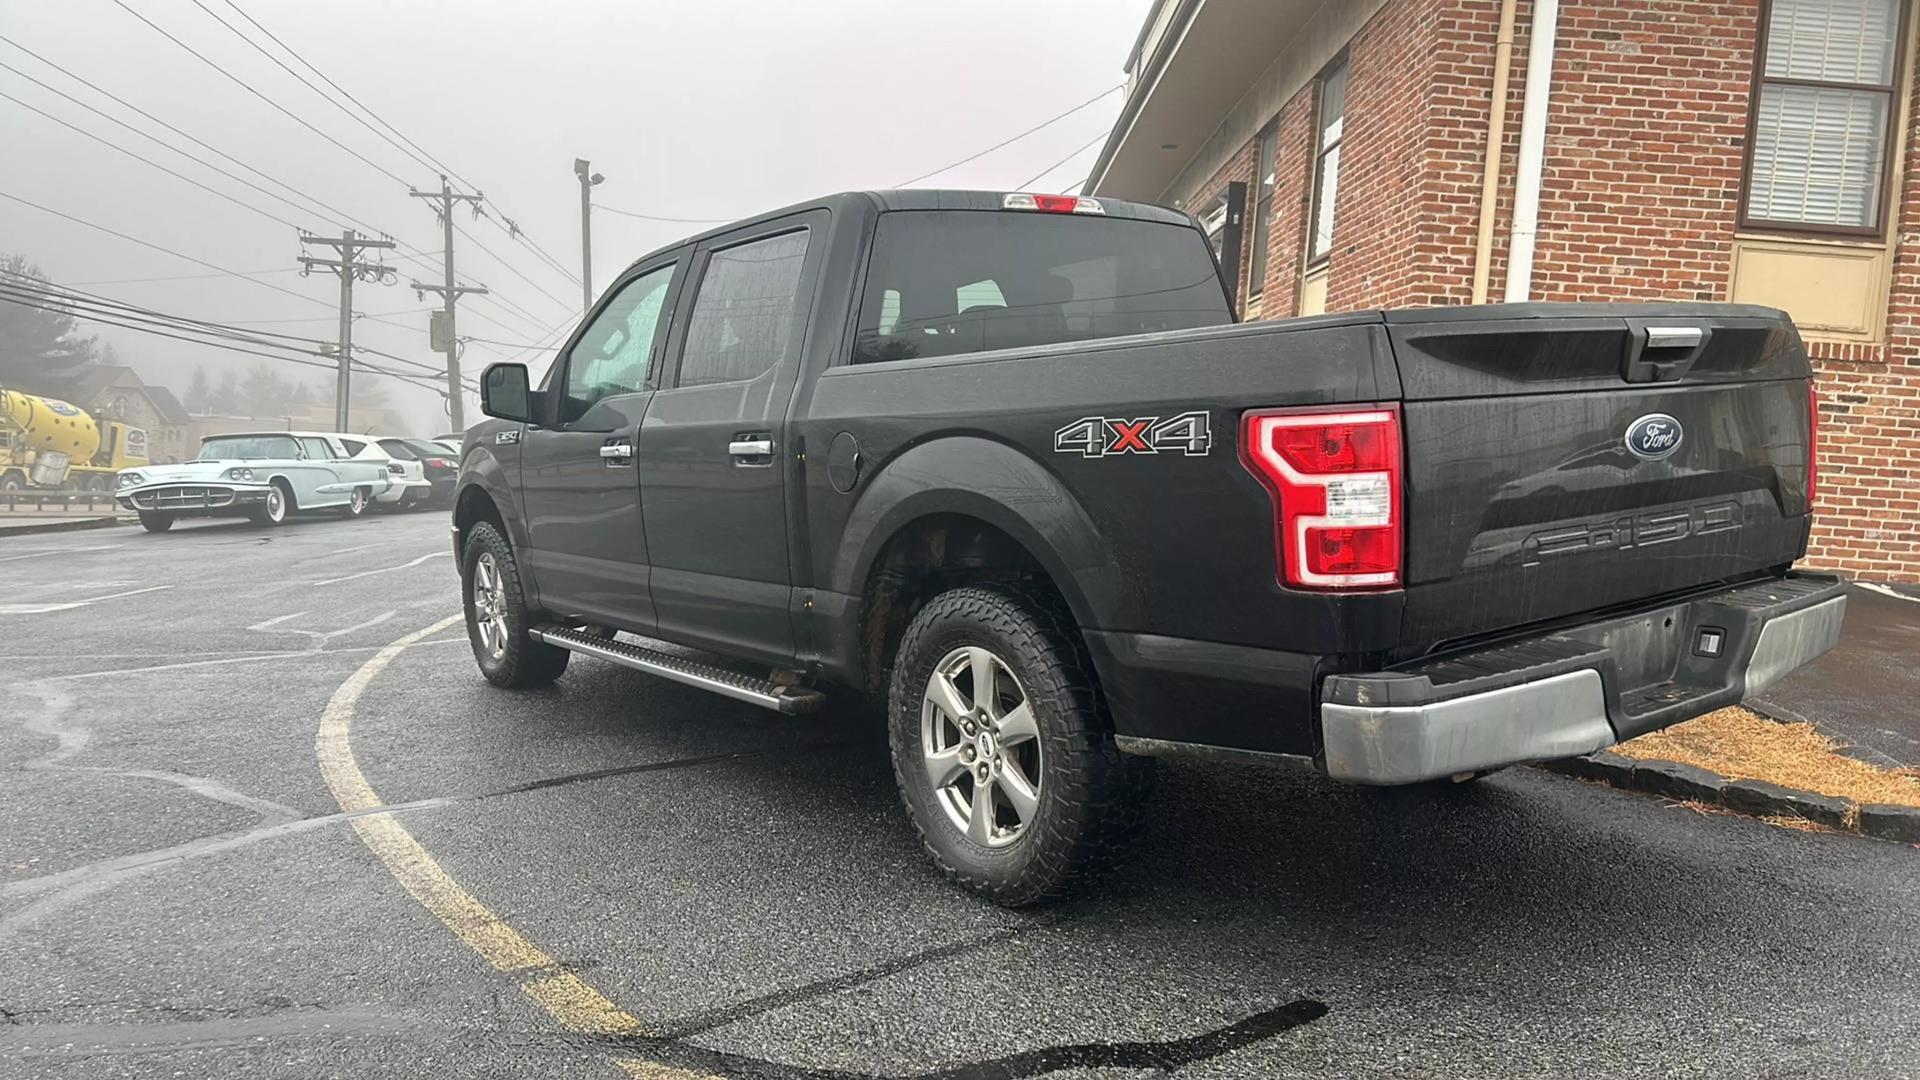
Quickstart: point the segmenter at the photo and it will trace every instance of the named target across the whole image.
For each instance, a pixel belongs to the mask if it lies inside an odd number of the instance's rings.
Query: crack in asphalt
[[[0,883],[0,897],[54,891],[45,897],[0,919],[0,933],[12,932],[132,878],[184,860],[227,852],[276,838],[352,821],[356,818],[474,803],[540,790],[629,775],[675,770],[772,755],[842,748],[852,744],[846,740],[825,740],[807,744],[697,756],[573,773],[473,794],[420,799],[322,815],[304,816],[292,808],[240,793],[215,780],[166,771],[66,765],[63,760],[82,751],[89,737],[85,728],[60,727],[56,717],[71,707],[71,696],[42,684],[15,684],[9,688],[41,699],[46,708],[23,723],[28,730],[58,738],[57,749],[26,762],[23,769],[49,768],[174,782],[197,795],[260,812],[263,824],[192,839],[175,845],[95,861],[50,874]]]
[[[729,1025],[750,1017],[819,998],[942,960],[948,959],[993,945],[1018,939],[1021,935],[1055,924],[1058,919],[1042,918],[1021,926],[999,927],[960,941],[923,950],[859,970],[772,992],[687,1016],[658,1026],[659,1038],[677,1040]]]
[[[1168,1073],[1256,1045],[1328,1015],[1329,1006],[1311,999],[1297,999],[1218,1028],[1179,1039],[1064,1044],[918,1072],[890,1074],[790,1065],[693,1044],[683,1038],[513,1031],[472,1032],[461,1026],[367,1009],[343,1010],[314,1009],[291,1003],[267,1015],[219,1020],[181,1020],[127,1024],[10,1024],[8,1056],[23,1058],[77,1058],[257,1047],[275,1041],[313,1037],[348,1038],[372,1035],[419,1038],[422,1028],[440,1026],[464,1043],[502,1041],[520,1048],[645,1054],[651,1064],[746,1080],[1024,1080],[1067,1069],[1155,1070]]]

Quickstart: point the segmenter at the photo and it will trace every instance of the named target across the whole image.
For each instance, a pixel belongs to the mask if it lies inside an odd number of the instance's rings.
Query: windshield
[[[856,338],[854,363],[950,355],[1227,324],[1233,320],[1204,235],[1184,226],[1131,220],[1018,212],[915,211],[885,213],[877,229]]]
[[[379,447],[387,453],[389,457],[399,460],[415,460],[419,457],[413,450],[409,449],[408,444],[403,440],[395,438],[377,440]]]
[[[292,436],[270,435],[212,437],[203,442],[198,459],[202,461],[239,460],[294,459],[301,457]]]

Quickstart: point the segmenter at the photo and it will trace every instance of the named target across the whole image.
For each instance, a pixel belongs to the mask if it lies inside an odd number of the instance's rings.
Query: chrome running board
[[[780,684],[615,639],[603,638],[566,627],[539,626],[528,629],[529,636],[539,641],[789,715],[813,713],[823,705],[826,697],[819,690]]]

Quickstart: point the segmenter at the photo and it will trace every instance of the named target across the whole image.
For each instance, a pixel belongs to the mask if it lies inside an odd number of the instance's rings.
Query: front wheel
[[[1082,879],[1115,860],[1136,828],[1151,781],[1152,761],[1119,754],[1084,648],[1072,623],[1051,604],[1002,587],[963,587],[939,595],[917,614],[902,639],[891,678],[889,729],[894,770],[901,795],[929,854],[950,879],[1003,905],[1020,906],[1060,898]]]
[[[513,550],[506,539],[492,523],[482,522],[473,527],[462,551],[461,565],[466,622],[471,646],[484,678],[498,686],[517,689],[549,685],[565,671],[571,652],[532,638],[527,632],[531,621]]]
[[[175,517],[172,513],[140,511],[138,515],[140,523],[145,530],[152,533],[162,533],[170,530],[175,521]]]
[[[255,524],[272,527],[284,524],[293,508],[293,502],[290,492],[279,483],[275,482],[269,486],[264,502],[251,512],[250,517]]]

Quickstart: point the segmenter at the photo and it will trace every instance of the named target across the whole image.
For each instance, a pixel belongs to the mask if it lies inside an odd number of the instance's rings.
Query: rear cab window
[[[1232,323],[1232,316],[1204,235],[1187,226],[1119,218],[960,210],[892,211],[880,216],[855,333],[853,363],[958,355],[989,350],[1028,347]]]

